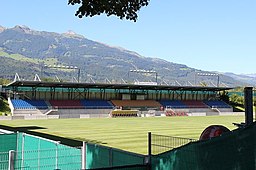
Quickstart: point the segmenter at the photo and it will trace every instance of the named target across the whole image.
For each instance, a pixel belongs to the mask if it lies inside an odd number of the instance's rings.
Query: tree
[[[1,78],[0,79],[0,85],[6,85],[10,83],[11,81],[7,79]]]
[[[79,17],[80,18],[84,17],[82,16],[90,17],[104,13],[108,16],[112,15],[116,15],[117,16],[121,19],[125,18],[128,20],[132,20],[136,22],[138,16],[137,13],[140,9],[141,7],[146,6],[147,6],[150,0],[68,0],[68,4],[74,5],[77,4],[81,4],[81,5],[78,9],[75,15]]]
[[[200,82],[200,84],[202,87],[206,87],[207,85],[207,83],[205,82]]]
[[[229,95],[227,91],[224,91],[220,93],[220,99],[225,102],[227,103],[231,102],[230,101]]]
[[[232,94],[230,97],[230,101],[233,103],[240,105],[244,105],[244,97],[242,96],[240,96],[236,94]]]

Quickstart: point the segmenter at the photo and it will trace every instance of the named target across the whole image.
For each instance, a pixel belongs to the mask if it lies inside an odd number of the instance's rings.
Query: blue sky
[[[146,57],[155,57],[182,64],[195,68],[210,71],[230,72],[239,73],[256,73],[256,4],[256,0],[156,0],[152,0],[148,6],[141,9],[137,22],[121,20],[116,17],[106,17],[104,14],[96,17],[80,19],[74,15],[78,6],[67,5],[67,0],[6,0],[1,1],[0,14],[0,25],[10,28],[16,25],[26,25],[33,29],[38,30],[62,33],[71,30],[86,37],[86,38],[104,43],[113,46],[119,46],[129,50],[134,51]]]

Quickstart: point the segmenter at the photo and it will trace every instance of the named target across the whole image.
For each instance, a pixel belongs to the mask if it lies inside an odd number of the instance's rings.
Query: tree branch
[[[79,4],[81,5],[77,10],[75,15],[81,18],[85,16],[86,17],[92,17],[96,15],[101,15],[99,14],[105,13],[107,16],[114,15],[118,16],[121,19],[126,18],[124,19],[136,21],[138,17],[137,13],[140,9],[141,7],[146,6],[148,5],[150,0],[68,0],[68,4],[71,5]]]

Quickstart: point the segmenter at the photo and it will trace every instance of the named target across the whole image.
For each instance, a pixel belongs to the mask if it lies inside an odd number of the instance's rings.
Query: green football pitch
[[[223,125],[232,130],[236,128],[232,123],[239,123],[244,122],[244,116],[205,116],[203,117],[161,117],[139,118],[101,118],[79,119],[59,119],[37,120],[22,120],[0,121],[0,124],[13,127],[18,127],[35,126],[40,128],[31,131],[35,131],[78,140],[87,141],[125,150],[142,154],[147,154],[147,136],[148,132],[152,132],[152,134],[156,134],[187,138],[198,139],[203,130],[210,125]]]

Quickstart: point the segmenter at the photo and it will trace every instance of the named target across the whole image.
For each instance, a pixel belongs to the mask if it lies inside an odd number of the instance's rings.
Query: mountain
[[[33,30],[26,26],[16,26],[13,28],[5,28],[0,26],[0,78],[6,78],[13,79],[16,72],[23,78],[32,80],[36,73],[42,78],[53,78],[57,76],[64,81],[70,80],[74,77],[78,78],[78,70],[64,69],[60,66],[72,66],[80,69],[80,82],[94,81],[99,82],[109,82],[116,83],[124,81],[132,83],[135,81],[154,81],[157,79],[158,83],[163,83],[173,85],[191,85],[196,83],[203,82],[211,86],[217,84],[217,76],[199,76],[196,72],[202,72],[202,70],[191,68],[185,65],[166,61],[158,58],[143,57],[135,52],[127,50],[122,48],[114,47],[87,39],[83,36],[70,31],[62,34],[51,32]],[[244,85],[245,83],[230,76],[221,74],[219,77],[221,85],[234,86]],[[141,73],[131,72],[130,70],[148,70],[156,72]],[[49,65],[54,66],[56,68],[49,68]]]
[[[253,85],[256,84],[256,74],[242,74],[226,73],[221,73],[224,75],[231,77],[236,80],[239,81],[243,82],[249,85]]]

